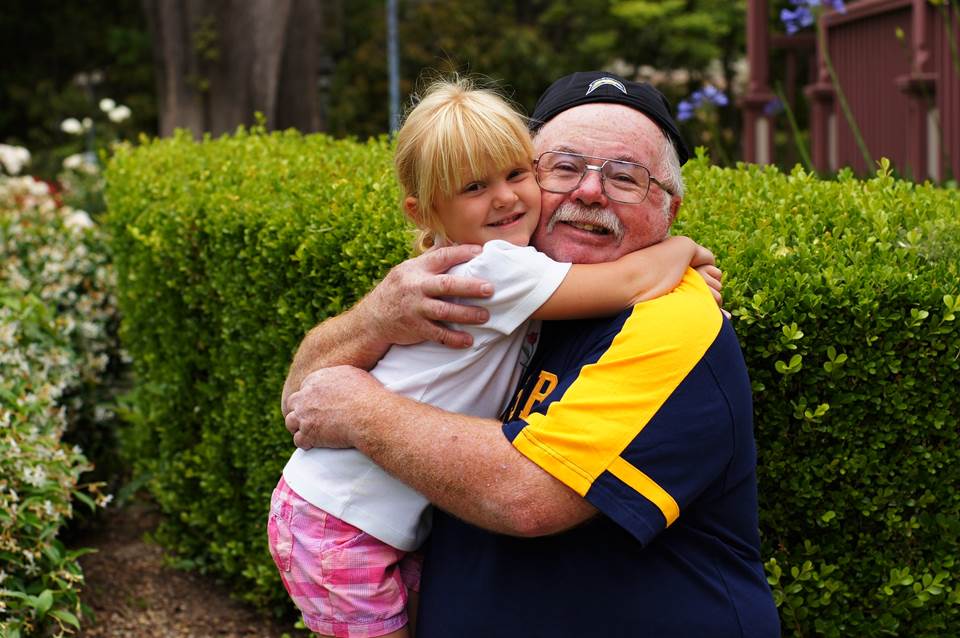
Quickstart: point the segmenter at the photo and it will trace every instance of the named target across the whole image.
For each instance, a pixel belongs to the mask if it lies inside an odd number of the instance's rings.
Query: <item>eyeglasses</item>
[[[580,185],[588,170],[596,171],[600,174],[602,192],[610,199],[621,203],[638,204],[644,201],[648,193],[651,181],[672,196],[672,191],[651,175],[649,169],[640,164],[626,161],[584,156],[578,154],[555,151],[546,151],[535,160],[537,182],[542,189],[548,192],[562,194],[572,192]],[[591,164],[587,160],[603,160],[601,165]]]

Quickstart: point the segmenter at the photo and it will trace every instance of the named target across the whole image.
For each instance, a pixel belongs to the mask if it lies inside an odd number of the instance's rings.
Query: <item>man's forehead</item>
[[[534,140],[537,153],[560,149],[590,155],[644,162],[652,161],[664,138],[658,126],[649,118],[635,109],[617,104],[598,103],[579,106],[560,113],[542,127]]]

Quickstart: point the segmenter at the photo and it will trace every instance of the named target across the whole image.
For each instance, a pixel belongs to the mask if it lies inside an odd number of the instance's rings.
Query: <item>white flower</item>
[[[102,98],[99,103],[99,108],[104,112],[108,113],[113,110],[116,106],[115,101],[109,98]]]
[[[84,158],[82,153],[76,153],[65,158],[62,164],[65,169],[72,170],[78,170],[84,162]]]
[[[108,116],[110,120],[116,123],[120,123],[131,117],[132,112],[128,106],[120,105],[108,112]]]
[[[71,230],[80,230],[93,227],[94,223],[88,214],[82,210],[76,210],[64,219],[64,225]]]
[[[93,125],[93,120],[89,117],[85,117],[82,121],[82,126],[84,131],[91,129]]]
[[[30,154],[28,150],[23,147],[0,144],[0,162],[10,176],[18,174],[24,165],[30,162]]]
[[[68,134],[72,134],[74,135],[82,133],[84,129],[80,121],[75,118],[67,118],[61,122],[60,129]]]
[[[41,487],[47,482],[47,475],[45,469],[41,466],[28,467],[23,470],[23,481],[35,487]]]
[[[28,186],[29,194],[35,197],[42,197],[50,194],[50,190],[49,186],[46,182],[39,180],[31,180]]]
[[[13,348],[15,344],[15,340],[19,326],[19,322],[13,321],[15,322],[0,324],[0,343],[6,348]],[[4,419],[0,419],[0,426],[4,426],[8,424]],[[9,413],[4,413],[6,419],[9,415]]]

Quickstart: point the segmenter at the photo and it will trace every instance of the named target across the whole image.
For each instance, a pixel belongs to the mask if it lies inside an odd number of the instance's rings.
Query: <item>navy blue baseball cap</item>
[[[531,131],[535,132],[556,115],[573,107],[593,103],[617,103],[636,109],[654,121],[672,141],[682,166],[691,155],[671,114],[670,106],[666,99],[657,89],[646,83],[632,82],[612,73],[595,71],[573,73],[557,80],[540,96],[530,120]]]

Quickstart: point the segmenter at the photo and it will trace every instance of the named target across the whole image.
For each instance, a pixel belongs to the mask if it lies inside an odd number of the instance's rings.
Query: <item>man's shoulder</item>
[[[652,347],[694,349],[705,350],[721,332],[723,317],[706,284],[698,274],[691,269],[685,275],[678,286],[668,294],[636,305],[629,310],[618,331],[618,338],[622,340],[640,340]]]

